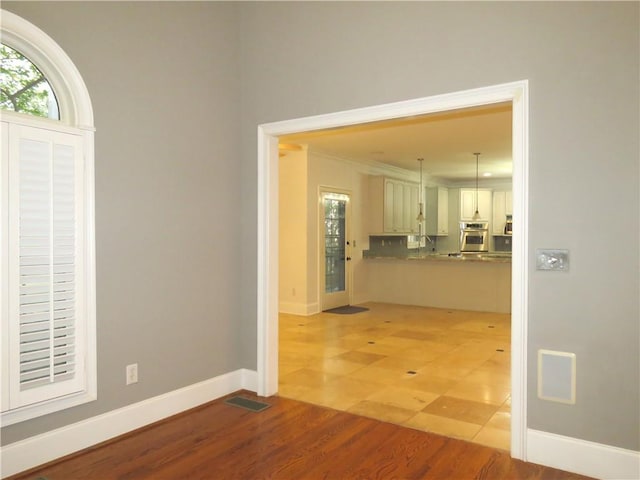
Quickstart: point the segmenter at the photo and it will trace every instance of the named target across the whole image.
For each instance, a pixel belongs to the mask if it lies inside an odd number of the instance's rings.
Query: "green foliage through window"
[[[58,106],[54,93],[49,83],[42,73],[32,62],[17,51],[3,44],[0,44],[0,109],[25,113],[41,117],[59,119]]]

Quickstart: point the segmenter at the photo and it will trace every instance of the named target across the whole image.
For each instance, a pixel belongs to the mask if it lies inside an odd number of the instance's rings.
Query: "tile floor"
[[[368,311],[350,315],[322,313],[307,317],[285,314],[280,314],[279,350],[279,395],[286,397],[466,440],[509,451],[510,433],[510,315],[373,303],[367,303]]]

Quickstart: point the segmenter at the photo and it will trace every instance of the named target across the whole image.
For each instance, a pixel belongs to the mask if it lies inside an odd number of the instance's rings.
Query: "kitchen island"
[[[368,289],[372,301],[387,303],[503,313],[511,313],[511,254],[499,253],[469,254],[455,255],[426,253],[422,254],[375,255],[371,252],[363,252],[368,276]]]

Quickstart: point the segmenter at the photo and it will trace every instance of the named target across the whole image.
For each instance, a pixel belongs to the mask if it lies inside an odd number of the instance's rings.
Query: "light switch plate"
[[[560,249],[536,249],[536,270],[548,270],[569,271],[569,251]]]

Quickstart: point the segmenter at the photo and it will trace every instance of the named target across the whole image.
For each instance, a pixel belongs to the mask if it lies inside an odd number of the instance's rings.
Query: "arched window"
[[[25,113],[46,118],[59,119],[59,112],[57,100],[49,82],[41,71],[27,58],[16,50],[0,42],[0,109]]]
[[[38,28],[13,13],[2,10],[0,17],[2,40],[2,69],[0,73],[1,134],[0,191],[0,267],[1,365],[0,404],[4,426],[95,400],[96,392],[95,288],[93,114],[87,89],[73,62],[53,40]]]

